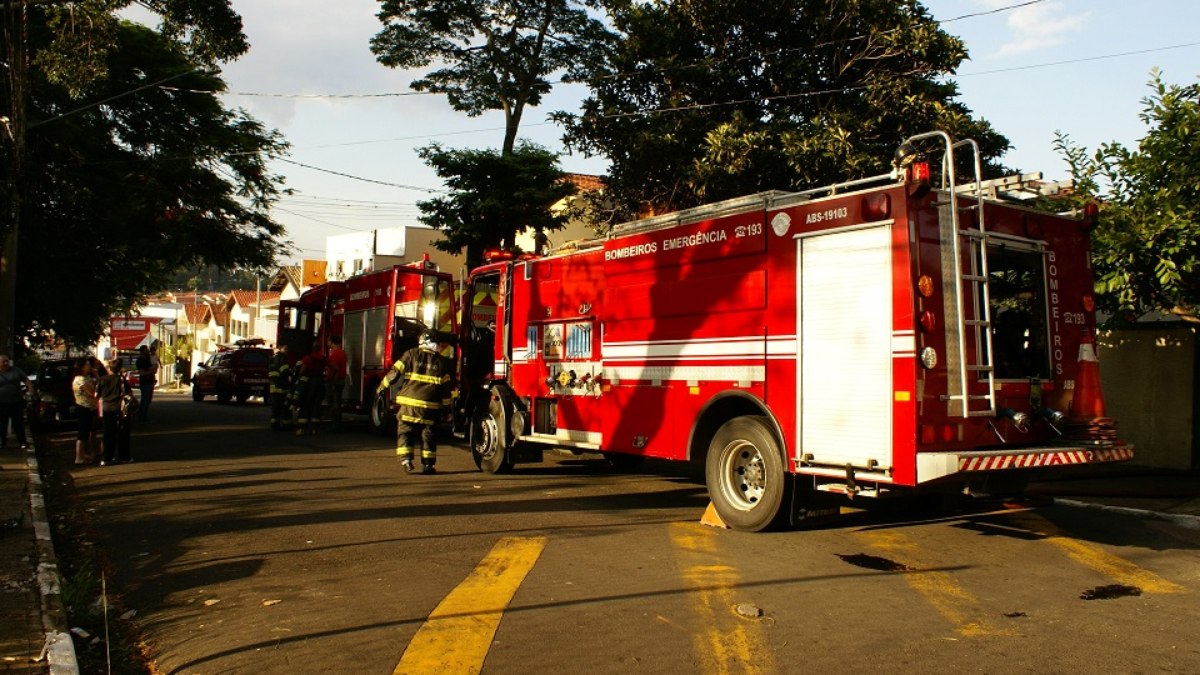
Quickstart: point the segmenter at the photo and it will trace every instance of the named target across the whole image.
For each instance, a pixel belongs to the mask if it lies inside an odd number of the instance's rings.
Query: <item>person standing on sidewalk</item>
[[[25,395],[31,388],[29,378],[20,368],[12,365],[9,355],[0,354],[0,449],[6,448],[9,424],[11,420],[14,435],[21,449],[28,449],[28,444],[25,430],[24,419]]]
[[[138,417],[139,422],[147,421],[148,412],[153,396],[158,368],[156,359],[151,354],[149,348],[143,344],[139,349],[139,354],[135,362],[139,377],[139,383],[140,399]]]
[[[72,386],[72,391],[77,410],[77,436],[74,461],[76,465],[88,464],[92,462],[95,454],[93,441],[98,407],[98,400],[92,360],[85,357],[76,361]]]
[[[96,386],[96,394],[99,400],[100,418],[102,422],[102,453],[101,466],[116,464],[119,434],[121,400],[125,392],[125,384],[121,375],[121,363],[118,357],[107,361],[107,371],[101,373]]]
[[[426,331],[421,334],[418,346],[406,351],[382,380],[376,392],[383,393],[396,378],[402,380],[394,402],[400,405],[397,414],[397,440],[396,453],[406,473],[414,472],[412,459],[416,446],[421,445],[422,474],[435,474],[436,446],[434,426],[449,409],[452,367],[449,361],[439,353],[437,335],[432,331]]]
[[[326,370],[326,395],[325,402],[326,408],[330,415],[332,432],[339,430],[341,421],[341,413],[344,389],[347,377],[347,356],[342,347],[342,336],[335,335],[330,338],[331,345],[328,351]]]

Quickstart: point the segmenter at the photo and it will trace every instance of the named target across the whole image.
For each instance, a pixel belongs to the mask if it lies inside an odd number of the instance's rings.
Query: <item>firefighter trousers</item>
[[[270,425],[273,430],[280,430],[288,421],[290,417],[290,410],[288,404],[288,396],[286,391],[272,391],[270,394]]]
[[[299,395],[296,423],[298,428],[297,433],[304,430],[315,432],[320,423],[322,412],[322,406],[324,398],[324,378],[313,377],[301,383],[301,389]]]
[[[421,424],[399,420],[397,426],[397,441],[396,454],[400,460],[412,460],[414,454],[419,446],[422,466],[434,466],[436,461],[436,444],[434,428],[432,424]]]

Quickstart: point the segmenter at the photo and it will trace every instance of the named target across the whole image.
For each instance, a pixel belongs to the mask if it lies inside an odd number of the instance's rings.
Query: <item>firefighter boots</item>
[[[410,473],[410,474],[414,472],[414,467],[412,461],[407,459],[401,461],[401,465],[404,469],[406,473]]]
[[[423,464],[421,473],[427,475],[435,474],[436,470],[433,464]]]

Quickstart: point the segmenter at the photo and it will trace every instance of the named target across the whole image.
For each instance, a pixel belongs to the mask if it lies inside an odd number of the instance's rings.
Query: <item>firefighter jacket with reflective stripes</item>
[[[270,393],[274,394],[279,393],[286,393],[290,387],[291,370],[287,354],[283,352],[276,352],[272,357],[269,363],[268,375],[270,384]]]
[[[401,383],[394,401],[399,405],[398,417],[401,421],[418,424],[433,424],[439,421],[445,411],[450,408],[451,376],[452,368],[448,359],[435,352],[417,347],[408,350],[394,364],[377,389],[383,391],[398,379]]]

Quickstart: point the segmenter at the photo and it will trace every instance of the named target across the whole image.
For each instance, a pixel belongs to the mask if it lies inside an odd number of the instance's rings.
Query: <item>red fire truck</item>
[[[720,517],[735,529],[756,530],[823,511],[838,500],[937,490],[993,492],[1028,479],[1031,468],[1129,460],[1133,448],[1116,440],[1113,422],[1102,415],[1092,341],[1095,328],[1088,232],[1095,219],[1057,215],[1006,200],[1004,181],[981,182],[977,144],[934,132],[911,137],[902,147],[905,161],[919,151],[935,162],[901,163],[889,174],[796,193],[767,192],[619,225],[606,237],[563,252],[491,262],[471,272],[464,296],[460,408],[476,464],[485,471],[502,472],[518,462],[540,460],[544,448],[603,453],[618,468],[651,457],[704,463],[710,497]],[[967,160],[967,182],[956,179],[956,155]]]
[[[295,361],[318,345],[327,350],[329,336],[341,334],[348,363],[348,376],[343,398],[346,411],[369,414],[372,429],[383,434],[395,423],[391,392],[376,395],[376,387],[396,359],[415,344],[424,329],[435,330],[451,337],[457,333],[452,277],[435,269],[428,259],[408,265],[402,265],[314,286],[294,301],[281,301],[277,343],[288,345],[290,358]]]

